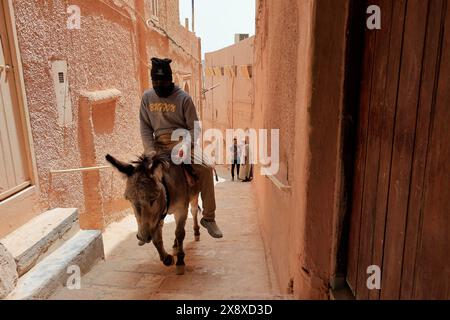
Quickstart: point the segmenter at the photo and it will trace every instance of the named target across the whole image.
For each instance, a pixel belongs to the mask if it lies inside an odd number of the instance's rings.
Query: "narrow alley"
[[[260,234],[257,219],[257,209],[251,184],[239,182],[231,182],[229,175],[224,168],[218,170],[219,182],[216,182],[217,212],[218,221],[223,225],[224,238],[216,240],[210,237],[204,228],[201,229],[201,240],[195,243],[191,217],[186,226],[185,250],[186,254],[186,274],[182,276],[175,275],[175,267],[165,267],[160,261],[156,250],[152,243],[139,248],[136,238],[136,221],[133,215],[128,216],[119,222],[111,224],[103,234],[105,250],[105,260],[98,263],[81,279],[81,289],[70,290],[65,287],[56,292],[50,299],[91,299],[95,300],[112,299],[173,299],[177,300],[220,299],[256,299],[261,300],[282,298],[273,276]],[[167,216],[163,230],[166,250],[170,250],[174,237],[174,224],[173,216]]]
[[[450,52],[450,0],[207,0],[51,0],[1,0],[0,5],[0,300],[247,300],[284,300],[276,303],[290,304],[290,300],[450,300]],[[176,225],[168,210],[179,211],[177,243],[184,241],[186,267],[184,275],[176,275],[176,266],[165,267],[153,243],[140,246],[137,239],[156,242],[165,263],[170,265]],[[195,241],[192,216],[187,220],[185,241],[181,225],[186,217],[186,204],[199,193],[205,197],[200,242]],[[194,144],[194,166],[175,167]],[[212,171],[201,164],[215,163],[220,178],[212,184]],[[166,219],[163,230],[164,252],[160,245],[160,219]],[[183,269],[183,251],[177,251],[178,273]],[[170,158],[157,153],[163,149]]]

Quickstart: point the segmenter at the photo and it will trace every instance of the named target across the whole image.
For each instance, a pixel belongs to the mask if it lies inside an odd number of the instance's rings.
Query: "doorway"
[[[351,207],[346,280],[356,299],[448,299],[450,292],[450,236],[448,229],[450,222],[448,211],[450,207],[450,110],[448,106],[450,102],[449,78],[450,62],[450,10],[448,0],[377,0],[369,3],[380,6],[383,17],[381,30],[366,30],[364,36],[364,48],[358,112],[359,116],[356,136],[353,187],[350,203]],[[381,288],[375,289],[367,287],[368,271],[369,266],[377,266],[381,272]]]
[[[10,45],[11,43],[6,23],[7,12],[4,2],[0,2],[0,7],[0,202],[23,190],[32,184],[32,179],[29,161],[30,157],[26,145],[27,141],[25,135],[23,114],[19,102],[19,94],[15,74],[17,70],[12,51]]]

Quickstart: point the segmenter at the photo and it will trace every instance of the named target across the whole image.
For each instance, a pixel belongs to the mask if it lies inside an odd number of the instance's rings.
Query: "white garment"
[[[249,144],[245,144],[241,156],[241,166],[240,171],[239,178],[243,180],[251,178],[250,177],[251,164],[249,163],[250,159],[249,152]]]

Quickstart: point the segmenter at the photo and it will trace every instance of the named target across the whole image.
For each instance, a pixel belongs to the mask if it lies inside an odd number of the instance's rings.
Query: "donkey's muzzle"
[[[148,236],[147,239],[143,239],[137,234],[136,233],[136,237],[139,241],[139,245],[141,246],[147,243],[150,243],[152,238],[151,239],[151,235]]]

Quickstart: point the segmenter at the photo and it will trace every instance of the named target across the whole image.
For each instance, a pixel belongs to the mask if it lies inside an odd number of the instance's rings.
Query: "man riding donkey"
[[[151,75],[153,88],[146,91],[143,95],[140,110],[140,130],[145,152],[147,154],[154,152],[166,152],[172,155],[172,150],[176,147],[180,145],[180,141],[172,141],[172,133],[178,129],[184,129],[189,131],[191,139],[187,139],[195,144],[194,137],[196,137],[195,130],[195,123],[198,119],[196,109],[191,97],[188,94],[173,83],[172,71],[170,65],[171,59],[164,59],[152,58],[152,66]],[[206,228],[211,236],[215,238],[221,238],[223,235],[215,221],[215,212],[216,208],[213,175],[213,169],[209,164],[202,162],[201,164],[191,161],[192,165],[186,167],[194,169],[190,175],[196,177],[200,185],[200,189],[203,206],[202,213],[203,217],[200,222],[202,226]],[[185,157],[186,156],[180,148],[179,157]]]

